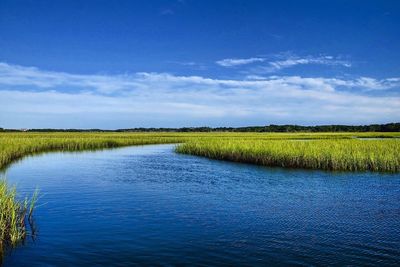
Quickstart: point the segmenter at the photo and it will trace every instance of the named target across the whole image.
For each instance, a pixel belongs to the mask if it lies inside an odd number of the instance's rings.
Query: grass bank
[[[177,147],[177,152],[202,156],[218,159],[272,166],[327,169],[332,170],[346,170],[399,171],[400,133],[66,133],[0,133],[0,169],[25,156],[44,152],[57,151],[69,151],[92,150],[135,145],[179,143],[183,143]],[[382,140],[357,140],[357,138],[382,138]]]
[[[317,139],[319,138],[298,140],[290,139],[283,140],[275,139],[266,140],[254,139],[222,139],[210,138],[206,140],[195,140],[189,141],[177,147],[176,151],[180,153],[190,154],[215,159],[249,163],[267,166],[274,166],[296,168],[321,169],[328,170],[353,171],[400,172],[400,139],[362,140],[351,138]]]
[[[33,223],[32,218],[33,212],[37,198],[37,192],[36,190],[31,200],[26,199],[20,200],[17,198],[15,186],[10,188],[5,179],[1,179],[0,182],[0,263],[3,256],[4,249],[7,247],[13,247],[24,240],[28,234],[33,234]],[[30,226],[30,230],[28,229],[28,225]]]
[[[6,167],[11,163],[25,156],[39,153],[55,151],[71,151],[94,150],[136,145],[156,144],[177,143],[184,141],[184,139],[173,135],[151,134],[133,134],[103,133],[0,133],[0,169]]]

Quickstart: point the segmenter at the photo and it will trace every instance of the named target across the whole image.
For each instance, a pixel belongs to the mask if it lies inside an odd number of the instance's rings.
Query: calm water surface
[[[95,265],[114,266],[162,264],[167,265],[342,265],[395,265],[400,263],[400,175],[361,173],[339,173],[268,168],[210,160],[198,157],[175,154],[172,145],[153,146],[133,147],[95,152],[73,153],[53,153],[28,158],[10,167],[7,172],[8,181],[15,184],[22,195],[32,194],[37,185],[41,191],[41,199],[35,215],[38,231],[38,237],[8,254],[3,266],[91,266]]]

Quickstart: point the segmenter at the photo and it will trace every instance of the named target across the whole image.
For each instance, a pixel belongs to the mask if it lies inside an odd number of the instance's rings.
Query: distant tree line
[[[311,126],[289,125],[277,125],[259,126],[237,127],[194,127],[172,128],[133,128],[113,130],[93,129],[6,129],[0,128],[0,131],[7,132],[18,132],[22,131],[27,132],[400,132],[400,123],[389,123],[387,124],[382,124],[360,125],[356,126],[352,125],[327,125]]]

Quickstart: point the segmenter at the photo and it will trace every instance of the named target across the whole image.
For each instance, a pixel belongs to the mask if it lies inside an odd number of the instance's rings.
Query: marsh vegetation
[[[396,172],[400,171],[400,141],[392,139],[388,140],[373,140],[343,139],[317,140],[307,139],[296,142],[290,142],[287,140],[248,140],[211,139],[199,141],[190,141],[177,147],[177,152],[207,157],[214,159],[227,160],[237,162],[243,162],[267,166],[272,166],[296,168],[302,168],[347,171],[369,171]]]
[[[400,151],[400,133],[0,133],[0,168],[4,168],[9,164],[23,156],[52,151],[71,151],[92,150],[134,145],[183,143],[177,146],[176,152],[203,156],[218,159],[272,166],[325,169],[330,170],[348,170],[355,171],[362,170],[395,172],[400,171],[400,157],[398,151]],[[359,140],[359,138],[378,139],[376,140]],[[291,142],[295,139],[299,142]],[[305,142],[310,140],[314,142]]]
[[[33,217],[33,213],[38,197],[38,191],[36,190],[31,199],[26,198],[21,201],[17,196],[16,187],[10,187],[4,178],[0,180],[0,241],[0,259],[1,259],[5,248],[10,247],[14,247],[24,240],[29,235],[34,235]]]

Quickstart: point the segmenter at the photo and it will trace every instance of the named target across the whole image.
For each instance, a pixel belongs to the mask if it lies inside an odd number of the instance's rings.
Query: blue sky
[[[325,124],[364,124],[400,121],[400,1],[197,1],[191,0],[169,1],[36,1],[0,0],[0,127],[15,128],[106,128],[208,126],[238,126],[293,123],[306,125]]]

